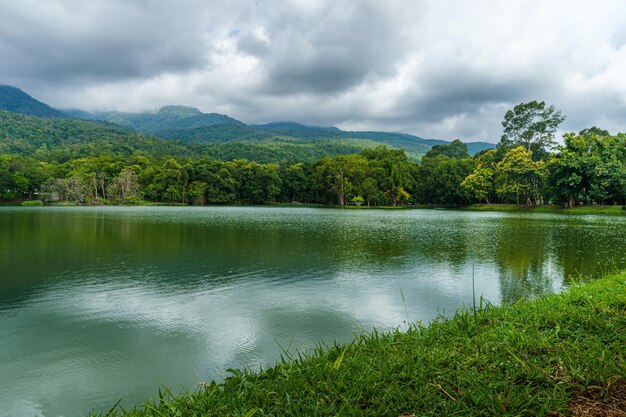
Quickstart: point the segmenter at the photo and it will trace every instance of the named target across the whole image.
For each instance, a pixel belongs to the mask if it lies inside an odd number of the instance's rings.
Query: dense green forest
[[[453,206],[480,202],[529,204],[624,204],[626,199],[626,138],[624,134],[612,135],[596,127],[565,135],[563,144],[557,146],[553,134],[563,118],[554,108],[533,102],[519,105],[505,115],[503,136],[497,148],[483,151],[471,157],[465,144],[458,140],[433,146],[423,157],[420,164],[411,161],[404,151],[370,143],[365,148],[359,143],[316,140],[308,148],[298,145],[289,150],[290,142],[226,143],[209,146],[155,138],[108,123],[76,120],[46,119],[0,111],[0,199],[7,201],[40,200],[50,203],[101,204],[135,204],[145,202],[195,204],[248,204],[303,203],[376,206],[383,205],[427,204]]]
[[[352,148],[352,152],[358,152],[363,149],[382,144],[398,149],[405,149],[410,160],[417,162],[433,145],[449,143],[441,140],[424,139],[417,136],[401,133],[366,131],[344,131],[335,127],[308,126],[291,122],[275,122],[259,125],[249,125],[225,115],[214,113],[203,113],[196,108],[184,106],[165,106],[154,112],[132,113],[113,112],[89,113],[73,111],[68,113],[78,118],[106,121],[157,137],[199,144],[226,144],[221,147],[229,149],[232,142],[243,143],[247,146],[261,145],[267,147],[270,142],[273,149],[290,152],[300,145],[306,148],[323,146],[343,148],[347,142]],[[485,142],[473,142],[468,144],[468,149],[471,155],[494,146]],[[336,153],[348,153],[343,151]],[[322,155],[318,154],[316,159]]]

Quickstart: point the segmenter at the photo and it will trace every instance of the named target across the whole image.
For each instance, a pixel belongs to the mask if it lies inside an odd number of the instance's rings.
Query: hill
[[[41,117],[54,118],[64,118],[68,117],[64,113],[54,109],[46,104],[35,99],[20,89],[15,87],[4,85],[0,85],[0,110],[4,110],[17,113]]]
[[[357,152],[384,144],[398,148],[401,143],[411,159],[417,162],[431,147],[413,141],[409,138],[403,143],[390,139],[395,134],[357,134],[360,132],[345,132],[333,127],[321,127],[307,126],[290,122],[278,122],[265,125],[249,125],[228,116],[215,113],[203,113],[194,107],[176,106],[166,106],[154,112],[138,113],[125,113],[115,112],[96,114],[73,111],[72,113],[86,120],[99,119],[164,139],[177,140],[199,147],[203,145],[203,152],[212,157],[225,160],[243,158],[263,163],[296,160],[311,162],[323,156]]]
[[[0,85],[0,109],[33,116],[69,120],[67,125],[28,120],[12,121],[13,128],[7,130],[8,137],[17,138],[17,142],[7,140],[0,147],[28,152],[36,144],[47,142],[46,146],[63,147],[72,142],[73,152],[91,142],[92,150],[103,146],[102,140],[118,140],[120,136],[132,137],[141,150],[150,141],[149,148],[156,152],[155,146],[163,151],[170,149],[177,154],[200,154],[221,159],[231,159],[244,158],[262,163],[295,160],[310,162],[324,155],[359,152],[364,149],[382,145],[405,150],[410,159],[417,162],[433,145],[450,143],[442,140],[427,139],[404,133],[366,131],[344,131],[336,127],[312,126],[287,121],[275,122],[259,125],[249,125],[223,114],[201,112],[198,108],[176,105],[166,106],[154,111],[139,113],[115,112],[98,112],[92,113],[79,110],[69,110],[63,113],[33,98],[18,88]],[[484,142],[468,143],[468,151],[472,154],[495,146]],[[23,132],[26,136],[22,139],[15,129],[20,123],[30,127]],[[41,127],[48,137],[38,136],[31,131],[36,124],[35,132]],[[121,141],[108,144],[108,150],[118,145],[133,146]],[[166,142],[155,141],[155,137],[174,142],[169,147]],[[83,137],[71,136],[78,131]],[[143,134],[132,133],[129,129]],[[8,116],[4,115],[5,122]]]
[[[0,110],[0,154],[9,154],[25,156],[46,156],[40,159],[62,162],[79,157],[106,155],[129,155],[137,151],[156,156],[164,156],[168,155],[186,157],[194,156],[195,151],[189,147],[177,142],[151,137],[107,122],[64,119],[44,118],[26,115]]]
[[[132,128],[142,132],[158,136],[163,136],[163,132],[167,131],[186,130],[226,123],[228,124],[243,125],[243,123],[225,115],[214,113],[205,114],[201,112],[197,109],[192,107],[172,105],[163,107],[154,112],[136,113],[110,112],[102,115],[105,120],[123,126]]]
[[[300,144],[309,147],[320,141],[327,145],[334,141],[339,148],[347,147],[340,141],[350,141],[349,149],[369,147],[383,144],[393,148],[404,149],[412,160],[418,161],[433,145],[450,143],[443,140],[427,139],[404,133],[365,131],[344,131],[334,126],[312,126],[286,121],[281,121],[255,125],[248,125],[238,120],[225,115],[214,113],[203,113],[197,108],[171,105],[153,112],[137,113],[124,113],[114,112],[99,114],[86,114],[72,113],[79,117],[89,119],[99,118],[123,126],[129,127],[145,133],[168,139],[178,139],[185,142],[208,144],[245,143],[248,148],[252,143],[271,142],[289,143],[293,149]],[[485,149],[494,148],[494,144],[483,142],[467,143],[470,155]],[[268,147],[267,143],[262,147]]]
[[[252,127],[258,128],[263,130],[284,131],[318,131],[337,132],[341,132],[341,130],[333,126],[329,127],[316,126],[312,126],[304,125],[299,123],[285,121],[273,122],[257,125],[252,125]]]
[[[245,159],[261,163],[270,163],[291,161],[314,162],[324,155],[351,154],[380,144],[365,140],[336,140],[296,141],[292,139],[276,137],[268,141],[245,141],[208,144],[193,143],[154,137],[107,122],[87,120],[41,118],[0,110],[0,154],[32,156],[40,160],[59,163],[78,158],[107,155],[118,157],[122,159],[137,153],[148,156],[161,157],[173,156],[187,158],[197,158],[208,157],[223,160]]]

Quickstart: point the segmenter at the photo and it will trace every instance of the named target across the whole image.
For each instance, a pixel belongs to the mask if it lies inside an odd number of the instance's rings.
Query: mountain
[[[214,113],[207,114],[200,112],[197,108],[182,106],[165,106],[154,112],[138,113],[132,113],[112,112],[104,114],[104,120],[123,126],[132,128],[142,132],[158,136],[166,136],[166,132],[192,129],[226,123],[230,124],[243,125],[243,123],[237,120],[225,115]]]
[[[263,130],[286,131],[319,131],[338,132],[342,132],[337,127],[332,127],[309,126],[293,122],[282,121],[278,122],[272,122],[264,124],[256,125],[250,125],[254,128],[258,128]]]
[[[252,126],[257,129],[269,131],[291,137],[313,139],[331,138],[360,139],[376,142],[387,145],[391,147],[405,150],[411,159],[415,160],[419,160],[432,146],[442,144],[449,144],[449,141],[433,139],[425,139],[418,136],[402,133],[367,131],[344,131],[334,127],[323,127],[307,126],[296,123],[286,122],[273,122],[268,124]],[[472,155],[486,149],[496,148],[494,144],[486,142],[467,142],[468,152]]]
[[[111,112],[89,112],[77,109],[63,109],[62,112],[71,118],[77,119],[90,120],[97,120],[102,121],[106,120],[106,116]]]
[[[87,157],[110,157],[123,160],[135,155],[163,158],[173,156],[179,158],[197,158],[208,157],[221,160],[245,159],[261,163],[281,163],[291,161],[314,162],[325,155],[331,155],[357,153],[366,148],[375,147],[379,143],[362,140],[319,140],[310,142],[276,138],[272,141],[247,141],[206,144],[193,143],[155,137],[107,122],[73,119],[41,118],[0,110],[0,155],[5,154],[32,157],[51,163],[58,164]]]
[[[166,106],[154,111],[139,113],[117,112],[87,112],[79,110],[68,110],[64,113],[36,100],[18,88],[0,85],[0,108],[8,111],[49,118],[72,118],[73,122],[64,127],[55,124],[55,129],[78,132],[83,130],[89,132],[84,139],[92,138],[98,143],[98,129],[108,129],[106,133],[101,133],[100,137],[114,137],[126,135],[140,141],[148,141],[146,136],[134,135],[124,128],[162,139],[174,140],[173,148],[183,146],[176,153],[200,154],[221,159],[245,158],[259,162],[278,162],[288,160],[299,160],[310,162],[326,154],[330,155],[359,152],[364,149],[382,145],[405,150],[410,159],[417,162],[433,146],[450,142],[433,139],[427,139],[403,133],[365,131],[346,131],[330,126],[312,126],[286,121],[273,122],[259,125],[249,125],[223,114],[201,112],[198,108],[176,105]],[[467,143],[470,154],[496,146],[485,142]],[[81,125],[79,119],[101,124]],[[29,138],[36,143],[41,139],[29,134]],[[68,138],[60,142],[69,143],[78,138]],[[49,130],[51,125],[43,123],[42,130]],[[150,145],[167,148],[164,142]],[[17,148],[29,148],[23,141]],[[51,135],[58,139],[60,132],[56,131]],[[100,143],[91,147],[99,147]]]
[[[366,131],[344,131],[334,126],[313,126],[287,121],[279,121],[256,125],[249,125],[225,115],[214,113],[204,113],[196,108],[172,105],[164,107],[154,112],[136,113],[124,113],[116,112],[104,113],[100,115],[74,113],[79,117],[87,119],[97,118],[162,138],[180,140],[193,143],[208,144],[246,143],[247,147],[265,142],[281,142],[283,147],[288,142],[291,148],[300,145],[312,146],[317,143],[327,146],[333,142],[342,141],[351,141],[348,148],[357,150],[382,144],[395,148],[404,149],[412,160],[418,161],[433,145],[450,143],[448,141],[429,139],[402,133]],[[467,143],[470,155],[485,149],[496,147],[495,145],[484,142]],[[233,154],[233,148],[229,146],[229,155]],[[346,148],[345,144],[336,147]]]
[[[125,157],[136,152],[161,157],[169,156],[190,157],[200,153],[191,147],[180,142],[157,138],[143,134],[109,123],[97,121],[87,121],[75,119],[44,118],[0,110],[0,154],[9,154],[25,156],[35,156],[41,154],[59,163],[82,157],[115,155]]]
[[[20,89],[18,88],[6,85],[0,85],[0,110],[4,110],[12,112],[40,117],[53,118],[64,118],[68,117],[64,113],[54,109],[46,104],[35,99]]]
[[[467,146],[470,155],[474,155],[484,150],[491,149],[495,149],[496,145],[492,143],[486,142],[482,142],[479,141],[475,142],[465,142]]]

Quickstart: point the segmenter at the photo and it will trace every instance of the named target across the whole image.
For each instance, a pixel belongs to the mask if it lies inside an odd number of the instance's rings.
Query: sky
[[[522,101],[539,100],[555,106],[567,117],[559,132],[576,131],[595,125],[614,133],[626,131],[626,6],[621,0],[586,2],[563,1],[417,0],[295,0],[291,1],[237,0],[222,1],[190,0],[0,0],[0,84],[14,85],[54,107],[65,109],[135,111],[153,110],[168,104],[192,105],[206,112],[224,113],[248,123],[292,121],[313,125],[336,126],[349,130],[376,130],[405,132],[428,138],[498,141],[502,133],[501,122],[506,111]]]

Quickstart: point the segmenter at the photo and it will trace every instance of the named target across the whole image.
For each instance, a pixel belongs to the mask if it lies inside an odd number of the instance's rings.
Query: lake
[[[475,278],[475,294],[496,305],[558,291],[582,277],[597,277],[613,269],[626,268],[626,217],[468,212],[438,210],[356,210],[256,207],[0,207],[0,416],[83,416],[93,410],[107,410],[120,399],[127,407],[156,394],[160,384],[178,391],[183,388],[195,389],[199,382],[225,378],[229,368],[264,367],[275,362],[282,352],[305,350],[321,343],[350,340],[356,332],[407,326],[407,322],[431,320],[439,314],[448,315],[463,306],[473,305],[472,270]]]

